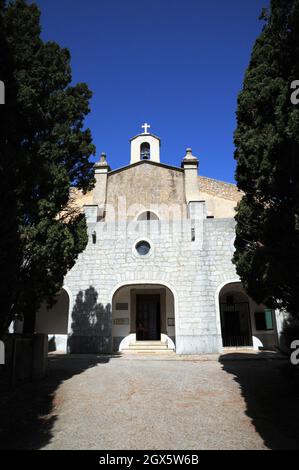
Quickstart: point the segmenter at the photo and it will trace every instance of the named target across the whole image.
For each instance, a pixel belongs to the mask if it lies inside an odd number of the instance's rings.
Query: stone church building
[[[235,208],[242,195],[234,185],[198,175],[199,162],[189,147],[179,166],[171,166],[160,161],[160,138],[149,132],[149,126],[144,124],[144,132],[130,139],[131,152],[129,165],[111,170],[104,153],[95,167],[96,184],[92,192],[85,195],[73,190],[72,203],[80,210],[84,210],[88,227],[88,244],[66,276],[63,289],[57,297],[57,302],[50,311],[44,304],[38,312],[35,331],[48,334],[51,347],[73,353],[110,353],[114,351],[174,351],[179,354],[217,353],[224,347],[271,348],[278,344],[281,325],[280,314],[255,303],[246,295],[231,260],[234,252],[235,223],[234,218]]]

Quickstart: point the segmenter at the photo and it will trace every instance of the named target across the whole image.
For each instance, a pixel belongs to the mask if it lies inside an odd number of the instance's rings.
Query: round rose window
[[[144,256],[148,254],[151,248],[149,243],[146,241],[139,241],[136,245],[136,250],[139,255]]]

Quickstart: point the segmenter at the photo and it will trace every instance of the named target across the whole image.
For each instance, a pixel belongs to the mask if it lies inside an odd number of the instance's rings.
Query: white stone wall
[[[69,297],[66,291],[62,290],[62,292],[56,297],[55,301],[56,303],[49,309],[46,302],[43,303],[37,313],[35,327],[36,333],[42,333],[63,335],[67,335],[68,325],[69,301]]]
[[[144,283],[165,285],[173,292],[175,307],[175,320],[176,352],[180,354],[205,353],[220,351],[222,346],[219,313],[217,313],[217,289],[227,281],[238,280],[231,260],[233,252],[234,227],[235,223],[233,219],[206,219],[202,210],[202,218],[198,220],[186,220],[170,224],[166,221],[122,222],[118,224],[101,222],[88,224],[89,243],[84,252],[80,255],[76,264],[67,275],[65,279],[65,286],[71,293],[73,305],[79,292],[92,286],[98,294],[98,301],[107,312],[111,308],[113,295],[119,287],[128,284],[139,284]],[[145,238],[152,246],[150,254],[144,257],[137,254],[134,248],[136,241]],[[91,233],[95,230],[97,234],[97,242],[93,245]],[[191,227],[195,228],[195,241],[191,241]],[[71,317],[69,323],[69,333],[71,333]]]

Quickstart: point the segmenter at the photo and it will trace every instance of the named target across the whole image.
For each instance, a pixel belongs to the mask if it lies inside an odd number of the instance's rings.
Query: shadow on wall
[[[274,450],[299,450],[299,435],[298,431],[299,411],[299,396],[298,392],[299,380],[299,374],[285,357],[272,353],[263,352],[259,354],[232,353],[221,355],[219,359],[225,372],[233,375],[235,380],[239,385],[247,407],[246,412],[267,447]]]
[[[48,341],[48,352],[53,352],[57,350],[56,339],[55,335],[53,335]]]
[[[12,388],[0,378],[0,450],[29,450],[40,449],[47,445],[51,440],[53,436],[52,430],[57,418],[59,403],[56,402],[55,395],[56,391],[61,384],[75,375],[83,373],[90,368],[103,365],[109,362],[110,358],[103,356],[80,356],[58,355],[49,358],[49,369],[48,376],[42,380],[19,385],[18,387]]]
[[[91,354],[95,353],[110,354],[112,351],[112,316],[110,303],[105,306],[97,302],[98,298],[98,292],[91,286],[84,291],[80,291],[77,295],[75,304],[72,313],[72,332],[68,339],[68,351],[71,353],[84,353]]]

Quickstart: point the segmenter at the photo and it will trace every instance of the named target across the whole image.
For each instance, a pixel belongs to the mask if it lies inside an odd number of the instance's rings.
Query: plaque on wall
[[[128,310],[128,303],[116,303],[116,310]]]
[[[116,325],[128,325],[129,323],[129,318],[115,318],[113,322],[115,326]]]
[[[170,326],[175,326],[175,318],[171,317],[169,318],[167,318],[167,325]]]

